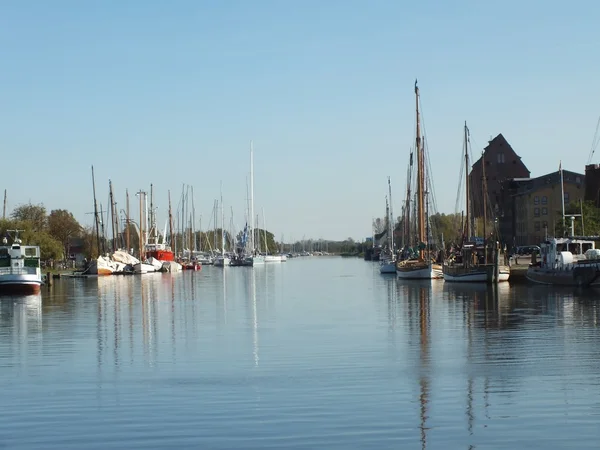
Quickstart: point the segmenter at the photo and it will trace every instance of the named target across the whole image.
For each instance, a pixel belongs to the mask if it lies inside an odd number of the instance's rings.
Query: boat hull
[[[598,282],[599,276],[598,270],[593,266],[587,266],[585,267],[578,267],[568,270],[564,270],[536,267],[529,267],[526,276],[529,281],[539,284],[584,287],[589,286]]]
[[[380,263],[380,273],[383,274],[395,274],[396,272],[396,262],[394,261],[384,261]]]
[[[172,251],[168,250],[154,250],[150,251],[146,251],[146,258],[148,259],[153,258],[160,261],[174,261],[174,254]]]
[[[216,267],[224,267],[229,266],[231,262],[230,258],[226,257],[217,257],[214,261],[213,265]]]
[[[264,256],[264,262],[267,263],[278,263],[283,262],[282,256],[280,255],[268,255]]]
[[[4,275],[0,277],[0,294],[5,295],[28,295],[40,293],[42,282],[40,275]]]
[[[460,265],[452,266],[445,265],[443,269],[443,277],[445,282],[484,283],[493,283],[494,275],[494,265],[470,267],[466,268]],[[506,266],[499,266],[498,282],[505,282],[509,280],[510,276],[510,269]]]
[[[442,278],[442,271],[441,266],[424,263],[409,263],[399,264],[396,268],[396,274],[398,279],[437,279]]]
[[[136,274],[140,274],[153,273],[157,271],[154,265],[143,263],[138,263],[133,266],[133,269]]]

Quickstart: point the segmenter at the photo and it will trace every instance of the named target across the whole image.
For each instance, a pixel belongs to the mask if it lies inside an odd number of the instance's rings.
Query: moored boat
[[[43,284],[40,266],[40,250],[39,246],[22,245],[22,242],[18,235],[19,230],[8,230],[14,232],[14,238],[12,244],[8,246],[8,237],[3,238],[3,244],[0,248],[0,294],[9,294],[26,295],[39,293],[42,282]]]
[[[600,261],[593,259],[588,259],[584,256],[586,249],[594,249],[594,241],[582,239],[558,238],[551,238],[540,244],[540,261],[533,255],[534,260],[527,270],[526,278],[530,281],[539,284],[584,287],[598,284],[600,280]],[[571,250],[576,251],[576,257]]]

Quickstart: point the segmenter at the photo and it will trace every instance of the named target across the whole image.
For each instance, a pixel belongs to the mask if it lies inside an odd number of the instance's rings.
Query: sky
[[[243,228],[250,168],[250,140],[254,144],[255,211],[279,240],[363,238],[371,234],[371,218],[384,215],[388,175],[392,181],[394,214],[399,215],[405,190],[409,150],[414,141],[414,82],[418,79],[438,212],[454,213],[461,158],[463,123],[468,122],[474,154],[479,154],[490,138],[502,132],[534,176],[557,170],[560,159],[565,169],[584,173],[600,110],[599,1],[462,1],[306,0],[298,3],[279,0],[79,1],[7,0],[0,3],[0,148],[4,161],[1,188],[7,189],[8,211],[22,203],[43,203],[47,209],[69,209],[82,224],[93,223],[92,169],[94,165],[98,202],[108,205],[108,179],[112,181],[119,210],[125,206],[125,189],[130,189],[132,215],[139,215],[134,192],[153,186],[160,224],[167,218],[169,190],[175,209],[184,184],[193,186],[197,222],[207,229],[215,199],[222,193],[226,222]]]

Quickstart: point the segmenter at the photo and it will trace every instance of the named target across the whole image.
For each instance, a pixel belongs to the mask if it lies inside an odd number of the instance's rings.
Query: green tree
[[[600,236],[600,210],[595,206],[594,202],[583,202],[582,204],[576,203],[569,205],[565,210],[565,227],[560,219],[563,211],[557,211],[555,217],[558,217],[555,227],[555,233],[557,237],[567,235],[571,235],[571,217],[575,218],[574,223],[575,235]],[[553,231],[549,228],[548,232],[551,236]],[[582,222],[581,215],[583,215],[583,227]],[[553,225],[549,224],[549,227]]]
[[[47,228],[47,214],[45,206],[42,204],[33,205],[35,204],[27,203],[29,204],[21,204],[16,207],[11,214],[11,218],[19,222],[30,222],[34,231],[41,231]]]
[[[0,235],[7,236],[7,230],[21,230],[19,235],[24,245],[35,245],[40,247],[41,259],[46,261],[49,260],[59,260],[63,258],[63,247],[61,243],[55,239],[47,231],[37,231],[34,224],[30,221],[18,221],[13,219],[9,220],[0,220]],[[13,243],[11,238],[8,243]],[[8,233],[12,236],[15,233]]]
[[[64,253],[65,257],[70,254],[69,247],[71,238],[81,235],[82,228],[71,212],[61,209],[57,210],[52,210],[47,220],[48,224],[48,230],[49,234],[63,245]]]

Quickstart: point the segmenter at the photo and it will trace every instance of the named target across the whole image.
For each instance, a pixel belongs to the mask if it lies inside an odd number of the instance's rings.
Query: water
[[[576,292],[542,287],[500,287],[497,293],[483,286],[464,286],[440,283],[402,282],[379,274],[376,265],[353,259],[311,257],[257,268],[203,268],[203,272],[62,280],[39,297],[3,298],[0,302],[0,449],[176,448],[242,449],[421,449],[538,449],[597,448],[600,435],[600,357],[599,306],[595,291]]]

